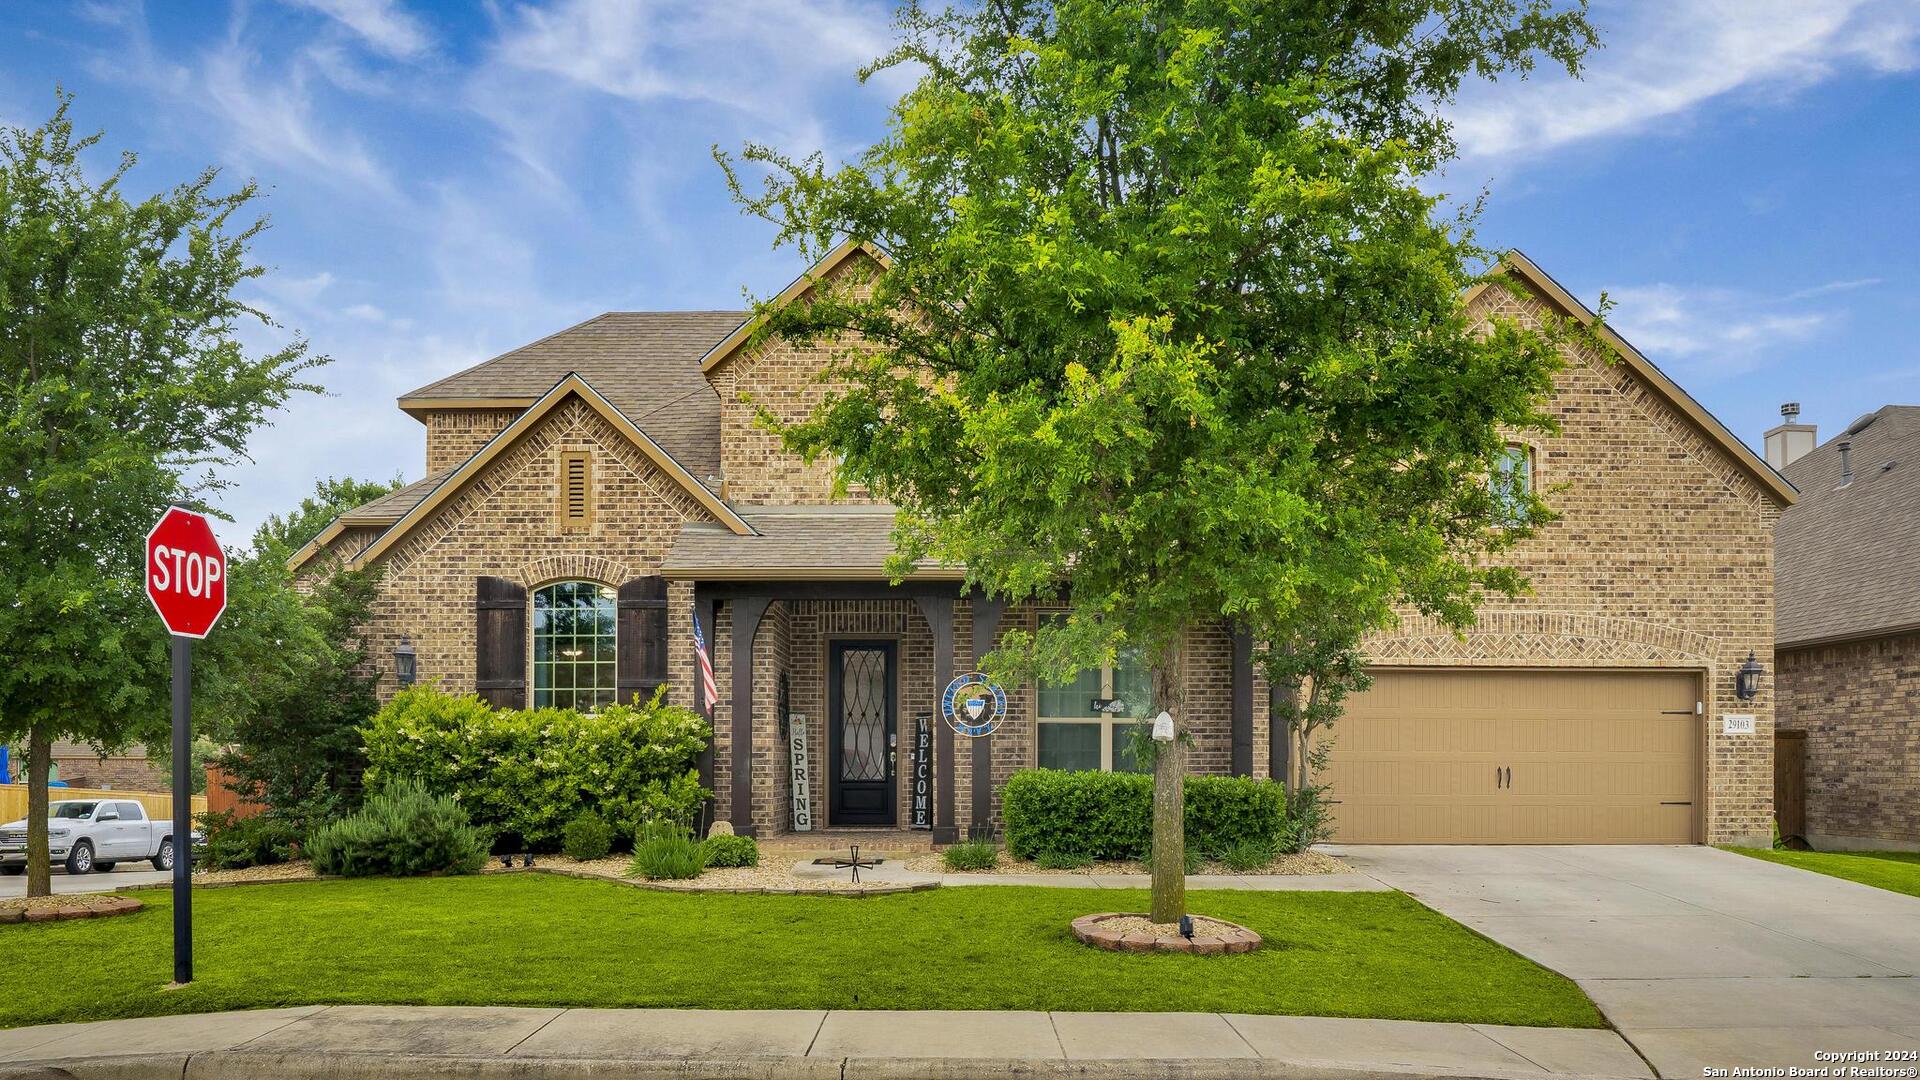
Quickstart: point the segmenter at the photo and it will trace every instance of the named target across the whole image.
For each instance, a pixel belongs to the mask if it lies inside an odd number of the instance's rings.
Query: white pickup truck
[[[69,875],[112,870],[119,861],[147,860],[158,871],[172,870],[175,855],[172,822],[151,820],[138,800],[58,800],[49,804],[48,830],[51,861],[64,863]],[[0,874],[14,875],[23,872],[27,861],[27,821],[21,820],[0,825]]]

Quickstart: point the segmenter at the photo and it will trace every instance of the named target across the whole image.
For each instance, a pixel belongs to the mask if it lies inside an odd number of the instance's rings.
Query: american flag
[[[700,674],[703,693],[704,711],[711,717],[717,700],[717,690],[712,662],[697,614],[693,618],[693,643]]]

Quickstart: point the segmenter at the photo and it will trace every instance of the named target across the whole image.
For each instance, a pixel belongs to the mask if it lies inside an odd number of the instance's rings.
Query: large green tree
[[[29,781],[29,896],[48,893],[47,784],[53,739],[70,736],[108,748],[163,735],[168,725],[166,635],[142,593],[143,537],[167,504],[201,508],[221,486],[214,470],[243,458],[247,436],[295,392],[308,388],[301,373],[322,361],[301,340],[252,356],[239,341],[243,322],[270,323],[235,294],[262,271],[248,253],[265,222],[242,217],[257,192],[251,183],[222,193],[214,170],[144,199],[126,195],[124,182],[135,160],[125,153],[103,179],[89,180],[82,161],[101,136],[76,137],[64,94],[51,119],[41,127],[0,130],[0,493],[0,688],[0,736],[26,738]]]
[[[287,516],[271,515],[255,533],[250,547],[229,559],[229,605],[219,631],[196,657],[201,665],[195,723],[228,749],[218,759],[240,793],[262,802],[297,829],[354,808],[365,761],[359,728],[378,708],[365,637],[379,571],[337,568],[300,585],[288,567],[289,559],[340,514],[393,491],[401,481],[373,482],[343,478],[324,480]]]
[[[1583,9],[1537,0],[988,0],[938,12],[910,2],[898,15],[901,44],[864,74],[896,66],[921,74],[892,112],[890,135],[838,169],[756,145],[723,160],[737,199],[810,255],[846,236],[875,244],[891,261],[886,273],[819,285],[807,303],[765,308],[759,336],[839,345],[828,377],[839,385],[808,420],[783,429],[792,448],[837,456],[843,474],[899,505],[897,570],[923,555],[964,563],[972,586],[1017,601],[1065,594],[1072,616],[1032,637],[1014,634],[994,660],[1008,676],[1055,675],[1137,646],[1149,657],[1153,702],[1185,733],[1190,642],[1195,629],[1229,621],[1269,647],[1301,638],[1301,620],[1330,610],[1357,626],[1382,626],[1403,603],[1464,624],[1485,592],[1523,585],[1492,559],[1542,518],[1537,497],[1503,498],[1485,482],[1512,433],[1551,426],[1541,407],[1559,357],[1551,334],[1496,321],[1482,333],[1468,322],[1459,299],[1489,264],[1464,218],[1445,216],[1426,180],[1455,153],[1443,109],[1465,78],[1527,73],[1540,58],[1574,73],[1596,40]],[[1168,922],[1184,912],[1181,819],[1185,734],[1155,753],[1154,919]]]

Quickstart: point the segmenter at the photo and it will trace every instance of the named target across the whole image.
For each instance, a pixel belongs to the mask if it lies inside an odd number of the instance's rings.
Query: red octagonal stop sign
[[[206,516],[171,506],[147,534],[145,590],[171,634],[198,639],[204,638],[225,610],[227,593],[226,559]]]

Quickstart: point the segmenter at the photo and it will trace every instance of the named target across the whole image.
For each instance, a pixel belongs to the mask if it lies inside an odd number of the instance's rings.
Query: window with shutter
[[[583,451],[568,451],[561,454],[558,514],[562,528],[579,529],[589,528],[592,524],[593,510],[591,463],[590,453]]]
[[[526,590],[511,580],[494,577],[479,577],[476,583],[476,630],[475,687],[478,695],[499,708],[524,708],[526,703]]]

